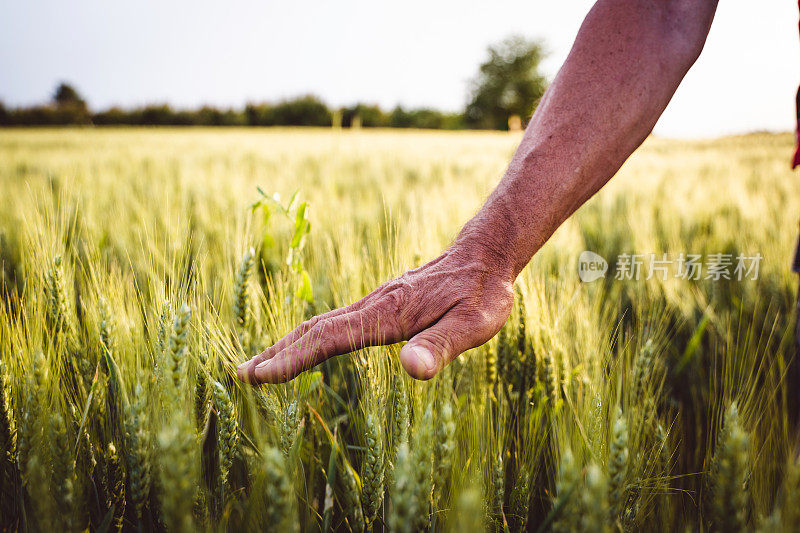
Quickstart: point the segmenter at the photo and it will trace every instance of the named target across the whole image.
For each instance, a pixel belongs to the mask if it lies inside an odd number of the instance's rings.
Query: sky
[[[0,100],[8,106],[36,104],[48,100],[59,80],[74,84],[94,109],[167,102],[177,107],[193,107],[205,104],[239,108],[249,101],[269,101],[312,92],[333,106],[362,102],[376,103],[388,109],[398,104],[455,111],[464,108],[469,80],[486,57],[486,47],[514,33],[543,41],[549,53],[542,70],[551,80],[565,58],[583,19],[593,2],[584,0],[405,0],[401,2],[366,0],[171,1],[109,2],[105,0],[44,0],[24,1],[0,0]],[[800,78],[800,46],[797,5],[794,0],[721,0],[703,55],[689,73],[654,130],[657,135],[676,137],[707,137],[758,130],[788,131],[794,127],[794,98]]]

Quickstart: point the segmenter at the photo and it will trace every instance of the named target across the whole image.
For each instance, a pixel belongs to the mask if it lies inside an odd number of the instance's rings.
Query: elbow
[[[678,65],[682,70],[687,71],[691,68],[700,56],[703,50],[706,40],[707,33],[702,33],[696,32],[690,33],[682,32],[677,35],[673,35],[669,40],[668,48],[675,59]]]
[[[684,74],[695,62],[703,50],[716,8],[717,0],[598,0],[584,23],[582,30],[602,33],[609,39],[622,39],[642,53],[656,59],[662,67],[672,72]]]
[[[660,27],[665,49],[684,71],[688,71],[702,53],[711,25],[717,5],[717,0],[674,0],[663,3],[663,10],[661,14]]]

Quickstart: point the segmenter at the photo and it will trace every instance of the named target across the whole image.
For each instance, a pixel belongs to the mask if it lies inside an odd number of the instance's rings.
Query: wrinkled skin
[[[434,376],[440,369],[466,350],[483,344],[496,334],[509,316],[513,301],[512,280],[509,273],[500,273],[479,255],[456,245],[441,256],[426,264],[382,285],[358,302],[313,318],[303,323],[273,346],[241,367],[239,376],[250,383],[270,383],[286,381],[332,356],[341,355],[366,346],[383,345],[411,339],[401,350],[400,359],[407,372],[416,379],[428,379]]]
[[[438,258],[387,283],[354,304],[320,315],[300,325],[270,348],[239,367],[238,376],[252,384],[283,382],[331,357],[364,347],[408,340],[400,355],[403,366],[413,378],[429,379],[461,353],[484,343],[497,333],[509,315],[513,300],[512,285],[518,274],[555,230],[615,174],[622,164],[647,137],[685,75],[702,50],[715,12],[717,0],[599,0],[588,14],[565,63],[543,97],[502,180],[477,214],[467,223],[452,246]]]

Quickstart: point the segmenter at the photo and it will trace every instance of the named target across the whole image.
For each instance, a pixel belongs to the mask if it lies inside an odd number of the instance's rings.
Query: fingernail
[[[429,371],[435,369],[436,362],[431,352],[425,348],[420,346],[413,346],[412,350],[415,356],[425,369]]]
[[[268,359],[264,361],[256,366],[257,369],[263,369],[267,367],[272,361],[274,359]]]

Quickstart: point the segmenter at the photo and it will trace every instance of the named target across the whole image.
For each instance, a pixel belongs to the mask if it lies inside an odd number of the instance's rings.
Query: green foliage
[[[504,515],[503,514],[503,507],[505,499],[505,472],[503,454],[498,452],[490,461],[491,468],[488,486],[486,491],[487,509],[487,517],[489,520],[489,530],[499,532],[503,530]]]
[[[138,126],[202,126],[209,127],[232,126],[298,126],[329,127],[335,124],[341,127],[387,127],[452,130],[465,128],[462,113],[449,113],[427,108],[405,109],[399,105],[388,113],[375,104],[360,103],[340,109],[331,108],[317,96],[305,95],[274,102],[250,102],[240,109],[205,106],[193,109],[177,109],[166,103],[151,104],[127,109],[116,106],[92,113],[84,100],[71,85],[62,83],[55,90],[52,105],[8,109],[0,101],[0,126],[51,126],[55,125]]]
[[[20,473],[17,466],[19,453],[13,414],[11,409],[9,392],[6,386],[7,380],[5,373],[5,364],[0,359],[0,529],[6,529],[10,530],[18,527],[20,518],[20,511],[18,502],[20,485]]]
[[[53,96],[53,102],[56,106],[61,108],[73,106],[78,107],[86,107],[85,101],[79,94],[75,88],[68,84],[62,82],[57,87]]]
[[[68,340],[72,333],[72,328],[69,316],[69,308],[67,303],[67,299],[62,262],[62,257],[58,254],[54,259],[51,267],[46,276],[47,298],[47,317],[49,326],[55,341],[61,340],[65,338]]]
[[[49,450],[48,458],[50,469],[50,494],[53,501],[55,514],[53,517],[58,524],[67,529],[71,529],[74,525],[75,475],[75,463],[65,421],[62,415],[58,413],[54,413],[49,416],[49,429],[47,442]]]
[[[587,468],[585,487],[581,495],[583,510],[580,526],[581,530],[588,533],[606,533],[611,531],[607,491],[608,491],[608,481],[601,468],[597,464],[591,463]]]
[[[638,402],[643,402],[646,397],[647,383],[651,382],[655,369],[655,361],[654,346],[652,340],[648,339],[646,343],[639,352],[636,358],[633,373],[633,385],[631,397]]]
[[[202,432],[206,426],[208,409],[210,397],[208,382],[208,378],[207,357],[205,353],[201,352],[200,368],[196,374],[194,398],[194,410],[196,426],[198,432]]]
[[[390,464],[392,467],[396,464],[396,460],[399,448],[402,444],[408,440],[409,410],[408,399],[406,389],[402,375],[396,373],[391,377],[392,385],[389,400],[387,403],[386,416],[389,426],[389,431],[391,451],[390,456]]]
[[[249,522],[251,530],[265,531],[267,530],[286,531],[294,530],[294,517],[292,513],[294,490],[290,472],[286,465],[286,460],[277,449],[269,447],[264,450],[262,460],[258,461],[255,476],[255,482],[249,510],[250,518]]]
[[[562,454],[559,467],[556,485],[556,500],[553,510],[554,516],[553,531],[557,533],[565,533],[577,530],[581,512],[579,486],[581,479],[580,468],[571,450],[567,448]]]
[[[292,401],[281,414],[280,439],[281,450],[285,456],[289,456],[297,441],[300,421],[300,414],[297,401]]]
[[[555,404],[557,397],[556,383],[555,368],[555,364],[552,355],[548,350],[542,355],[542,363],[539,377],[544,387],[545,398],[549,401],[551,405]]]
[[[608,465],[609,477],[609,506],[612,517],[617,518],[621,516],[626,499],[626,489],[628,458],[628,431],[627,424],[622,412],[618,409],[613,422],[611,435]]]
[[[199,473],[199,466],[197,440],[189,417],[180,414],[171,418],[168,425],[161,430],[158,440],[160,475],[160,485],[163,490],[163,517],[169,531],[194,531],[192,511]]]
[[[512,490],[509,503],[509,511],[507,517],[508,526],[511,531],[525,531],[527,527],[529,514],[531,493],[531,476],[529,470],[521,470],[515,483]]]
[[[478,76],[472,81],[470,100],[465,112],[465,119],[468,126],[485,129],[508,130],[510,117],[516,115],[524,121],[529,119],[548,85],[546,80],[539,70],[544,54],[543,46],[540,42],[530,41],[520,36],[512,36],[496,45],[490,46],[488,52],[489,58],[480,65]]]
[[[318,98],[312,95],[308,95],[282,101],[275,104],[248,104],[245,109],[246,124],[256,126],[331,126],[331,112],[325,104]]]
[[[342,127],[384,127],[388,125],[388,120],[387,116],[379,106],[360,103],[354,106],[341,109]]]
[[[252,274],[255,264],[255,250],[251,247],[245,253],[242,259],[237,273],[234,292],[234,300],[233,311],[237,328],[241,334],[247,331],[250,324],[250,317],[248,283]]]
[[[110,443],[104,457],[105,469],[104,475],[105,477],[104,484],[108,489],[106,502],[111,518],[108,530],[117,532],[122,531],[124,521],[126,501],[125,486],[125,470],[121,459],[113,443]]]
[[[749,487],[747,481],[750,474],[748,465],[750,450],[750,439],[740,422],[737,405],[733,403],[726,411],[723,424],[714,453],[709,474],[708,494],[710,517],[714,528],[720,531],[731,532],[747,531],[749,516]]]
[[[463,129],[464,126],[463,115],[456,113],[446,113],[433,109],[424,108],[414,109],[405,109],[401,106],[397,106],[391,112],[388,117],[388,126],[398,128],[438,129],[451,130]]]
[[[360,482],[355,471],[349,463],[345,461],[340,466],[338,471],[341,489],[343,510],[351,529],[356,530],[360,530],[363,524],[365,524],[361,501],[361,491]]]
[[[162,304],[160,316],[159,317],[157,335],[158,357],[163,357],[166,353],[167,341],[169,337],[170,327],[171,303],[169,300],[165,300]]]
[[[450,402],[446,398],[442,398],[437,402],[438,408],[436,414],[434,436],[435,436],[433,466],[433,477],[434,487],[439,501],[439,507],[443,507],[446,500],[449,479],[451,478],[453,458],[456,452],[456,427]]]
[[[127,481],[126,494],[136,520],[141,520],[142,512],[148,498],[152,484],[149,448],[149,435],[146,429],[145,408],[144,403],[146,399],[141,386],[137,385],[136,400],[127,406],[125,418],[125,457],[127,469]]]
[[[394,472],[394,487],[392,491],[392,513],[389,518],[389,526],[392,531],[401,532],[411,532],[418,531],[417,526],[424,528],[427,523],[417,523],[422,521],[420,515],[428,510],[420,508],[420,493],[423,489],[417,485],[417,479],[415,475],[415,467],[409,446],[407,442],[403,442],[398,449]]]
[[[220,470],[224,487],[229,490],[231,485],[232,468],[238,452],[239,438],[239,429],[235,407],[225,387],[217,381],[211,383],[212,394],[219,425],[217,438],[219,451]]]
[[[383,502],[384,493],[385,453],[383,443],[381,426],[375,416],[371,415],[367,418],[365,430],[365,440],[366,450],[363,461],[361,473],[362,489],[362,504],[365,523],[368,529],[375,520]]]
[[[53,96],[53,105],[54,109],[51,111],[53,119],[62,124],[88,124],[92,120],[86,103],[75,88],[68,84],[62,82],[57,87]]]
[[[280,202],[280,197],[277,193],[271,196],[266,195],[262,189],[258,189],[262,199],[251,205],[251,210],[255,211],[260,208],[265,214],[265,220],[269,220],[271,213],[276,212],[293,221],[293,232],[289,244],[286,262],[298,276],[298,281],[295,292],[295,296],[308,304],[314,304],[314,299],[310,276],[304,267],[302,251],[306,243],[306,239],[311,231],[311,225],[308,215],[309,206],[308,202],[304,201],[295,206],[297,191],[293,195],[285,207]]]
[[[191,310],[189,306],[184,303],[179,309],[174,319],[172,330],[167,346],[168,353],[166,363],[170,372],[170,376],[176,391],[179,391],[184,380],[188,343],[189,327],[191,316]]]

